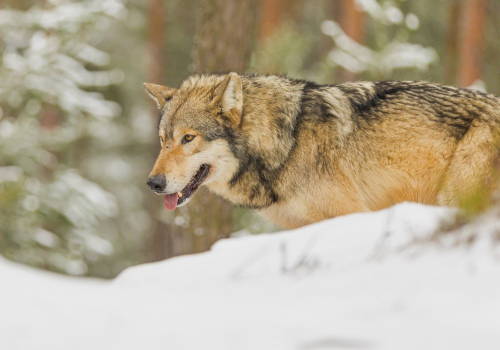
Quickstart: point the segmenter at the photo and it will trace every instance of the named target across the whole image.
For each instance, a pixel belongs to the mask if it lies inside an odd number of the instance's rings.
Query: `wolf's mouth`
[[[164,195],[164,204],[167,210],[173,210],[179,205],[180,205],[190,198],[199,188],[209,173],[210,169],[210,164],[203,164],[187,185],[182,191],[171,194]]]

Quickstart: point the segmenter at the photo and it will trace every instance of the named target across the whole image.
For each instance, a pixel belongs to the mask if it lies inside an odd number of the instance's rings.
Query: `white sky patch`
[[[407,15],[405,21],[406,26],[411,30],[417,30],[420,26],[420,22],[418,18],[415,14],[411,13]]]
[[[399,8],[392,6],[390,6],[385,9],[386,16],[391,23],[398,24],[402,23],[404,19],[404,16],[402,12]]]
[[[40,244],[46,247],[53,248],[57,247],[59,245],[60,241],[59,237],[53,233],[49,231],[40,228],[35,231],[34,236],[34,240]]]
[[[23,176],[23,172],[22,168],[15,166],[3,166],[5,167],[0,167],[0,182],[16,182],[20,180]]]

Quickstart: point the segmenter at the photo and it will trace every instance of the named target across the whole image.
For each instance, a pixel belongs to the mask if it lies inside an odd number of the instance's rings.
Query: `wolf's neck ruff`
[[[170,210],[187,203],[201,185],[207,185],[209,189],[237,205],[259,209],[262,214],[282,226],[295,227],[327,218],[354,212],[380,209],[402,201],[414,201],[431,204],[458,205],[464,194],[471,195],[483,190],[493,173],[493,160],[498,154],[500,99],[474,91],[423,82],[365,82],[334,85],[323,85],[279,76],[239,75],[233,73],[226,75],[195,75],[190,77],[176,90],[146,83],[146,88],[162,110],[159,132],[162,139],[162,149],[151,176],[164,176],[165,186],[159,193],[164,195],[165,206]],[[196,135],[192,143],[182,144],[181,139],[187,133]]]

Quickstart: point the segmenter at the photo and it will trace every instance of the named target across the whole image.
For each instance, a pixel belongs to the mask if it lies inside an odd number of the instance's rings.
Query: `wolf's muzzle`
[[[150,177],[147,182],[147,184],[151,189],[153,191],[157,193],[160,193],[164,191],[166,184],[166,180],[164,175],[155,175],[157,176]]]

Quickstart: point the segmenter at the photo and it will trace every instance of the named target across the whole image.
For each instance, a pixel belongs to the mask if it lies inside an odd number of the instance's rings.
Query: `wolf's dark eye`
[[[195,137],[194,135],[186,134],[183,138],[181,142],[182,142],[183,145],[192,141]]]

